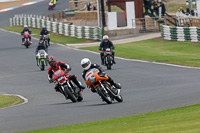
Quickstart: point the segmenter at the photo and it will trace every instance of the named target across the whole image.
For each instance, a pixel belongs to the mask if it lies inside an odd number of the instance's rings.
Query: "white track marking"
[[[20,95],[16,94],[9,94],[1,92],[2,93],[4,93],[0,95],[3,95],[16,96],[22,99],[23,99],[24,102],[19,104],[14,105],[2,108],[0,108],[1,109],[8,109],[9,108],[18,106],[28,103],[28,99]]]

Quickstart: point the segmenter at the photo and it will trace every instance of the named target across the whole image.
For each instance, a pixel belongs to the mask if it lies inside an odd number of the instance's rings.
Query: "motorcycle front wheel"
[[[122,102],[123,100],[122,96],[120,95],[119,95],[115,97],[115,100],[119,102]]]
[[[65,95],[69,97],[68,98],[73,102],[76,102],[76,98],[75,97],[67,86],[65,86],[64,89]]]
[[[107,69],[110,70],[111,68],[111,58],[109,54],[106,58],[107,58]]]
[[[111,104],[112,102],[112,100],[108,94],[103,90],[102,89],[99,85],[96,89],[97,91],[97,92],[106,103]]]

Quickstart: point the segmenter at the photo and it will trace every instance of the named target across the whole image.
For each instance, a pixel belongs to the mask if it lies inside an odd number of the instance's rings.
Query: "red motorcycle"
[[[23,43],[26,48],[27,48],[31,45],[30,38],[30,33],[28,32],[24,32],[23,37],[24,35],[24,42]]]
[[[53,10],[54,6],[55,8],[55,3],[54,5],[51,1],[49,4],[48,10]]]
[[[60,86],[59,88],[60,92],[64,95],[66,99],[70,99],[73,102],[82,101],[83,99],[81,92],[81,90],[70,80],[69,79],[70,74],[68,73],[66,73],[62,70],[60,69],[55,72],[54,73],[54,83],[56,83]]]

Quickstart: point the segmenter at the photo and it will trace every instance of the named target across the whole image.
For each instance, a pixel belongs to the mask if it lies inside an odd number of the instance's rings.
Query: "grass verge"
[[[64,44],[71,44],[84,43],[88,43],[93,42],[95,41],[85,39],[81,39],[73,37],[69,37],[62,35],[61,35],[54,33],[50,33],[50,36],[51,42],[59,43]],[[15,26],[9,27],[11,26],[7,26],[5,27],[1,27],[1,28],[6,30],[20,33],[23,29],[23,27],[19,26]],[[40,36],[40,31],[39,29],[29,28],[32,32],[32,36],[38,38],[39,40]]]
[[[199,105],[194,105],[190,106],[167,110],[149,113],[119,118],[111,119],[100,121],[88,123],[78,124],[72,125],[53,128],[38,130],[26,132],[24,133],[36,133],[34,132],[41,133],[89,133],[199,133],[200,131],[200,105],[198,104]]]
[[[24,101],[22,99],[16,96],[6,95],[0,95],[0,108],[2,108],[14,105],[22,103]]]
[[[176,64],[180,65],[196,67],[200,67],[200,47],[199,43],[184,42],[168,41],[164,40],[160,38],[156,38],[158,39],[153,39],[136,42],[129,43],[117,45],[115,45],[115,50],[116,56],[131,59],[136,59],[149,61],[156,62],[160,62],[172,64]],[[94,46],[96,47],[92,47],[80,48],[84,50],[89,50],[99,52],[98,47]]]

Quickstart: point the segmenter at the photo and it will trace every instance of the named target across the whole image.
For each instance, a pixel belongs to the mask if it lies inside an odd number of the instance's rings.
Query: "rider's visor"
[[[53,66],[55,62],[56,61],[50,61],[49,64],[51,66]]]
[[[86,63],[81,66],[84,68],[85,68],[89,65]]]

